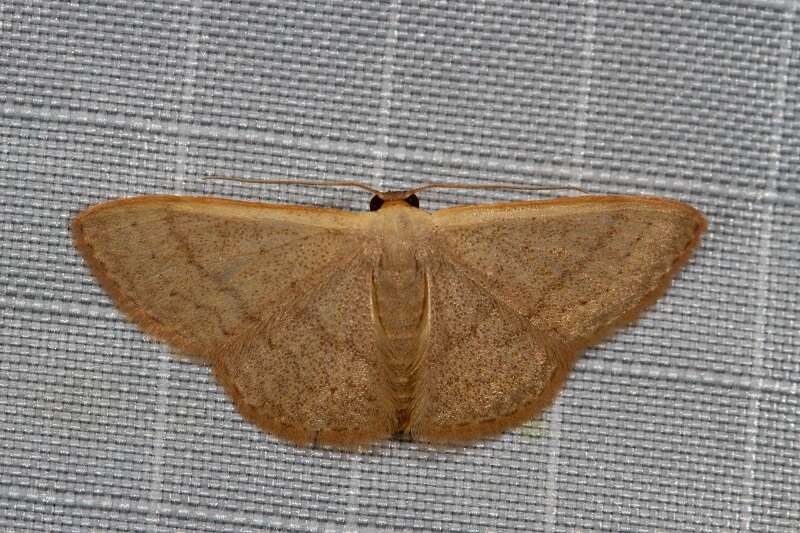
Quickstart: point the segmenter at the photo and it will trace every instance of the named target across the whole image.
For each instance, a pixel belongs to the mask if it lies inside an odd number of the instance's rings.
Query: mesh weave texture
[[[800,9],[796,2],[741,1],[369,2],[360,1],[241,3],[196,0],[65,2],[3,0],[0,14],[0,531],[385,531],[797,531],[800,523],[800,339],[800,178]],[[666,296],[636,324],[584,354],[555,405],[540,419],[490,440],[450,450],[391,440],[363,453],[294,448],[245,424],[205,368],[174,358],[168,348],[145,337],[114,309],[70,244],[69,221],[80,209],[101,201],[138,194],[198,194],[364,210],[370,197],[356,190],[244,185],[198,180],[207,175],[311,179],[355,179],[389,191],[435,181],[572,184],[600,193],[650,194],[682,199],[702,209],[711,223],[705,243]],[[432,191],[422,197],[423,208],[531,197],[499,191]]]

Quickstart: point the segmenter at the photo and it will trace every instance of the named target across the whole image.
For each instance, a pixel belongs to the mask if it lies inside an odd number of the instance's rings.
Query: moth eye
[[[374,195],[370,201],[369,208],[370,211],[376,211],[380,209],[384,203],[384,200],[377,195]]]
[[[419,208],[419,201],[418,197],[414,194],[409,195],[406,199],[405,197],[405,202],[411,206],[417,208]]]

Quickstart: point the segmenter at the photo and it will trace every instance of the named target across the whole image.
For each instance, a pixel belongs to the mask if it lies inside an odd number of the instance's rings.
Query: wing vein
[[[496,303],[503,309],[512,314],[515,318],[529,326],[534,333],[543,334],[535,326],[532,321],[532,317],[528,317],[520,310],[500,295],[495,294],[490,288],[491,284],[490,279],[483,273],[457,260],[448,250],[457,249],[449,244],[449,239],[441,235],[436,235],[437,240],[445,241],[445,245],[440,244],[439,249],[443,260],[452,266],[454,270],[460,273],[469,281],[474,285],[485,295]],[[560,341],[564,340],[560,332],[551,329],[552,333],[558,335]]]

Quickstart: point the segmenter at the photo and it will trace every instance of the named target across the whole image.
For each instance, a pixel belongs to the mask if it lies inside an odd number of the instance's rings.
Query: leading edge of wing
[[[302,219],[320,215],[332,217],[349,218],[354,221],[362,217],[365,213],[347,211],[335,208],[286,204],[276,204],[254,201],[233,199],[209,196],[157,195],[143,195],[110,200],[91,206],[79,212],[73,219],[72,227],[75,231],[75,225],[83,218],[102,210],[142,204],[189,205],[207,205],[217,207],[250,208],[257,210],[281,212],[297,215],[297,223],[304,223]]]
[[[698,225],[698,233],[702,234],[708,226],[707,220],[699,210],[688,204],[677,200],[650,196],[616,195],[594,195],[535,200],[530,200],[467,205],[451,207],[438,210],[431,213],[437,223],[441,223],[457,225],[459,222],[455,220],[450,221],[446,220],[451,217],[459,218],[476,214],[495,215],[501,212],[512,219],[514,212],[520,212],[519,216],[524,216],[538,208],[575,206],[602,207],[608,204],[636,204],[658,208],[676,209],[683,210],[693,218]],[[475,219],[465,223],[479,223]]]

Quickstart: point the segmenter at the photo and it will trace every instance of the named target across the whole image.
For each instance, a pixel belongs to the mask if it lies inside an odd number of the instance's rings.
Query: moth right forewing
[[[449,209],[435,213],[437,235],[444,241],[443,250],[474,270],[497,297],[529,318],[543,330],[552,332],[568,343],[585,343],[610,326],[630,320],[664,290],[668,281],[686,261],[698,242],[705,225],[702,215],[690,206],[674,201],[634,197],[583,197],[558,200]]]

